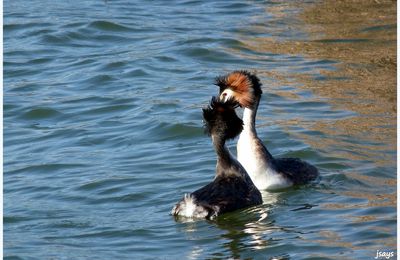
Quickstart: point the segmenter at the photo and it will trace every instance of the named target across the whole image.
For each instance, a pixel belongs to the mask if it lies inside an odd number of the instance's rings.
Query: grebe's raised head
[[[257,99],[261,96],[262,93],[260,80],[257,76],[246,71],[235,71],[223,76],[217,77],[215,85],[219,86],[220,90],[220,100],[225,101],[232,98],[238,102],[242,107],[249,108],[253,108]]]
[[[235,112],[235,108],[239,105],[236,101],[232,99],[228,99],[225,101],[220,100],[219,98],[213,97],[208,107],[203,109],[203,116],[205,124],[205,131],[208,135],[213,137],[213,138],[217,137],[221,140],[227,140],[232,139],[239,135],[243,129],[243,121],[239,118]]]

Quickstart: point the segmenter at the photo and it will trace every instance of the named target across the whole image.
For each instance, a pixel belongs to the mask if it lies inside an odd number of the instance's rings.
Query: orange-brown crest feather
[[[261,95],[262,92],[260,86],[259,79],[255,76],[246,71],[235,71],[223,77],[217,78],[217,84],[220,88],[221,94],[224,89],[229,88],[234,92],[234,96],[241,105],[245,107],[252,107],[254,104],[255,95]]]
[[[235,92],[237,93],[236,97],[238,101],[242,106],[249,107],[252,105],[253,95],[251,87],[251,82],[248,77],[244,74],[240,72],[233,72],[227,76],[226,81],[227,85]]]

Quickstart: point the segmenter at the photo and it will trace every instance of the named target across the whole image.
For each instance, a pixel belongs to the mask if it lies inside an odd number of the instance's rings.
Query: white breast
[[[237,156],[238,160],[247,171],[256,187],[260,190],[273,190],[280,189],[288,187],[292,185],[292,183],[283,177],[268,165],[266,159],[262,153],[256,149],[255,139],[253,135],[248,131],[243,131],[240,136],[238,141],[237,148]]]

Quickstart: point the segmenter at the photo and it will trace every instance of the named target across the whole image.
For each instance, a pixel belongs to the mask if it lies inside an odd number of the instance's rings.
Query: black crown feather
[[[215,97],[212,97],[210,104],[207,108],[203,108],[203,116],[205,124],[205,132],[209,135],[218,135],[225,139],[232,139],[239,135],[243,129],[243,122],[236,114],[235,110],[239,105],[235,100],[231,99],[224,102]]]

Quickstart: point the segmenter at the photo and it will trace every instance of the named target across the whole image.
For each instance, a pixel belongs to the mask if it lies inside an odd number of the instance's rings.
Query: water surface
[[[376,256],[376,250],[396,250],[396,153],[391,136],[380,135],[380,140],[366,133],[346,130],[335,122],[351,122],[366,116],[340,105],[332,98],[321,96],[297,82],[289,81],[285,83],[269,76],[268,72],[307,74],[318,80],[322,71],[336,71],[336,59],[309,59],[301,55],[261,51],[248,46],[247,41],[254,38],[289,39],[307,39],[311,36],[305,31],[292,28],[300,9],[277,1],[174,1],[173,5],[162,1],[41,1],[5,0],[4,5],[4,257],[8,259],[266,259],[273,257],[287,259],[304,259],[311,257],[329,259],[369,259]],[[205,185],[214,177],[215,157],[210,138],[203,134],[201,110],[218,91],[212,83],[215,77],[237,69],[256,71],[264,84],[257,124],[260,137],[274,156],[293,156],[305,159],[319,168],[322,178],[318,184],[277,192],[263,192],[264,205],[224,215],[213,221],[176,221],[169,214],[172,207],[184,194]],[[375,126],[385,128],[395,129],[395,123]],[[382,114],[366,115],[382,119]],[[360,103],[368,101],[349,97]],[[235,150],[235,141],[230,148]]]

